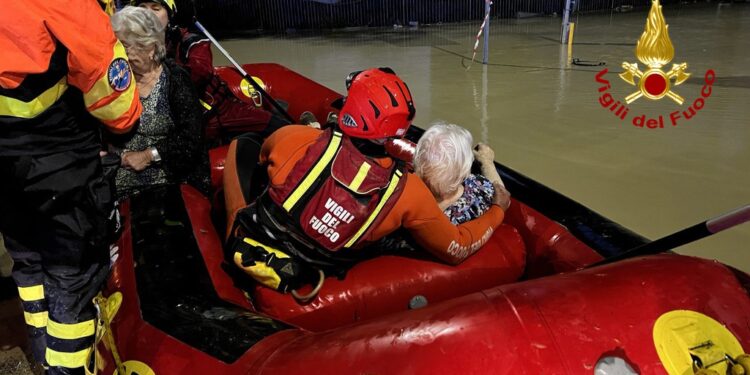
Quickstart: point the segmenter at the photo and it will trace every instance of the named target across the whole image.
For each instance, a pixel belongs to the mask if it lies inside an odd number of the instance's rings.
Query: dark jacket
[[[171,181],[178,182],[187,182],[207,194],[209,185],[209,164],[207,151],[204,146],[203,133],[202,127],[203,123],[198,97],[189,74],[172,59],[166,59],[163,64],[167,72],[169,97],[171,116],[175,125],[175,130],[170,136],[155,145],[161,156],[164,169]]]

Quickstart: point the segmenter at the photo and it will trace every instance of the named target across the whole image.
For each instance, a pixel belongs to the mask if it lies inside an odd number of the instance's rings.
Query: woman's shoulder
[[[179,84],[190,84],[190,74],[173,59],[171,58],[166,58],[162,63],[167,72],[168,76],[172,82],[176,82]]]

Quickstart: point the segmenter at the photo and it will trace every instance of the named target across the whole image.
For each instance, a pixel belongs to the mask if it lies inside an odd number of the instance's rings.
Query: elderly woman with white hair
[[[454,224],[459,224],[473,219],[483,214],[492,204],[494,189],[506,189],[494,165],[494,151],[486,145],[480,144],[472,151],[473,138],[469,131],[457,125],[438,123],[427,129],[417,144],[414,160],[415,173],[422,179],[433,194],[440,207]],[[480,163],[482,174],[471,174],[472,164],[475,158]]]
[[[122,162],[116,178],[117,194],[120,199],[135,194],[154,185],[188,182],[206,193],[209,179],[208,158],[202,142],[202,121],[198,99],[188,74],[173,61],[166,58],[164,27],[155,14],[146,9],[129,6],[114,14],[111,20],[114,32],[126,49],[143,106],[143,112],[136,130],[123,139],[113,139],[111,150],[120,153]]]

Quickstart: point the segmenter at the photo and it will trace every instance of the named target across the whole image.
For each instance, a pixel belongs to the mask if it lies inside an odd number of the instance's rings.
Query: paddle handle
[[[750,205],[746,205],[746,206],[738,208],[734,210],[710,220],[706,222],[707,229],[713,234],[746,222],[750,221]]]
[[[291,123],[295,122],[294,120],[280,104],[276,101],[256,82],[252,78],[232,57],[199,21],[195,21],[196,27],[205,35],[206,35],[213,44],[230,62],[240,73],[251,86],[257,91],[282,115]]]
[[[610,257],[586,267],[587,268],[637,256],[656,254],[668,251],[678,247],[706,237],[746,222],[750,221],[750,205],[746,205],[714,218],[692,226],[656,240],[639,246],[614,256]]]

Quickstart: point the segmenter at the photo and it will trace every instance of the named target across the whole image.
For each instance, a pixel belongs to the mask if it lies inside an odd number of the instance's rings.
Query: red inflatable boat
[[[328,277],[316,298],[303,305],[290,296],[258,286],[226,264],[222,248],[224,228],[220,184],[225,147],[210,150],[214,193],[208,199],[189,186],[161,187],[135,197],[121,205],[124,229],[118,243],[119,251],[100,309],[111,323],[98,349],[104,373],[155,374],[656,374],[730,373],[741,368],[750,373],[750,358],[742,355],[750,349],[750,276],[721,263],[669,253],[634,258],[589,268],[585,267],[649,241],[501,164],[497,167],[514,197],[505,221],[485,247],[458,267],[440,264],[424,254],[386,255],[356,265],[343,280]],[[266,83],[269,93],[288,102],[288,112],[296,119],[302,111],[310,110],[319,118],[325,118],[339,94],[277,64],[248,64],[243,68]],[[239,86],[241,78],[233,68],[216,68],[230,87]],[[416,142],[423,131],[413,126],[406,137]]]

